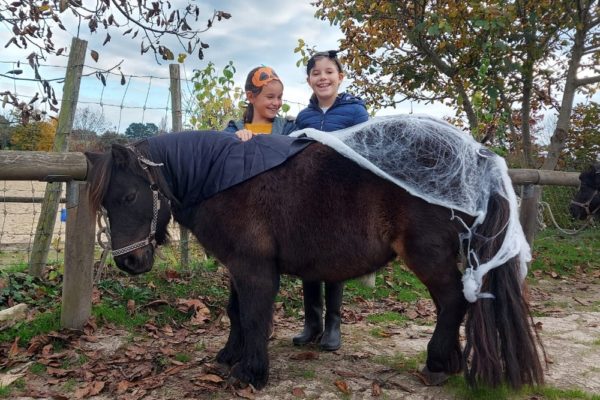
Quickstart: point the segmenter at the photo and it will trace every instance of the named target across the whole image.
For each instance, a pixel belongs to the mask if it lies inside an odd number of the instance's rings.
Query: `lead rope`
[[[111,249],[111,240],[109,227],[107,213],[105,209],[101,207],[97,214],[97,224],[99,228],[96,238],[99,246],[103,249],[99,260],[97,266],[96,274],[93,280],[94,283],[98,283],[103,273],[106,266],[106,260]],[[104,234],[107,240],[105,241],[102,240],[102,235]]]
[[[549,214],[551,220],[556,229],[563,233],[567,235],[575,235],[582,231],[593,223],[594,215],[598,210],[598,208],[588,215],[582,226],[578,228],[574,229],[567,229],[560,227],[555,218],[549,203],[541,201],[539,203],[542,208],[545,207]]]

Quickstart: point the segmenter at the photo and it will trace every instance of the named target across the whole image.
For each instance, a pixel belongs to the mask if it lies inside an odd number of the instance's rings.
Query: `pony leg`
[[[227,312],[230,322],[230,330],[228,339],[226,344],[217,354],[216,359],[219,363],[224,364],[230,367],[236,363],[241,357],[244,344],[243,336],[241,330],[239,303],[238,292],[230,279],[230,291],[229,300],[227,308]]]
[[[456,277],[448,281],[437,276],[433,281],[424,281],[436,306],[437,312],[437,320],[434,332],[427,348],[427,362],[422,374],[426,384],[431,385],[438,385],[447,379],[447,375],[459,373],[464,367],[461,347],[459,339],[459,329],[467,310],[467,302],[462,293],[462,288],[459,271],[455,270],[446,274]]]
[[[231,368],[231,377],[245,383],[252,384],[255,388],[260,389],[264,387],[268,381],[269,365],[267,346],[273,314],[273,307],[276,293],[278,289],[279,276],[275,274],[264,273],[269,267],[261,267],[260,273],[253,273],[247,265],[245,269],[239,269],[243,272],[239,275],[232,272],[232,279],[238,293],[239,319],[243,344],[240,360]],[[231,267],[229,271],[234,271]]]
[[[416,237],[410,238],[399,248],[407,251],[404,258],[408,266],[426,286],[435,304],[437,313],[437,320],[433,335],[428,344],[426,366],[422,372],[426,384],[435,385],[439,384],[446,380],[448,375],[460,372],[463,368],[462,352],[459,337],[459,329],[467,310],[467,302],[462,293],[461,275],[455,264],[447,262],[456,258],[456,254],[452,251],[453,247],[441,238],[433,238],[429,235],[416,235]]]

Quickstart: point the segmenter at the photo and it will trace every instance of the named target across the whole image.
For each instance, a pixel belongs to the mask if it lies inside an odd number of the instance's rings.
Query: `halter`
[[[140,248],[150,245],[154,251],[157,246],[155,235],[158,217],[158,211],[160,210],[161,202],[159,196],[161,194],[159,188],[148,168],[150,166],[155,167],[164,165],[161,163],[155,163],[147,159],[138,153],[133,147],[128,147],[137,157],[138,162],[140,166],[146,173],[150,182],[150,186],[153,196],[153,214],[149,234],[145,239],[112,251],[113,257],[119,256]],[[98,218],[98,223],[100,229],[97,235],[97,239],[99,244],[103,249],[107,250],[111,248],[112,239],[110,233],[110,224],[108,219],[107,210],[103,207],[100,208],[102,217],[106,223],[106,227],[102,227],[100,215]],[[106,234],[108,241],[107,243],[102,242],[101,237],[102,233]]]
[[[600,205],[599,205],[594,209],[591,212],[589,207],[596,196],[599,192],[597,188],[592,194],[588,201],[587,201],[583,203],[572,200],[569,204],[574,205],[583,208],[586,212],[586,216],[591,216],[595,214],[596,212],[600,210]]]

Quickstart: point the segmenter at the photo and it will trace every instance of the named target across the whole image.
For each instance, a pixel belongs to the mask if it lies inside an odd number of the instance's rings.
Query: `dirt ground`
[[[28,199],[40,197],[43,198],[46,185],[46,182],[22,181],[0,181],[0,250],[5,249],[21,248],[23,246],[32,243],[37,225],[41,208],[41,203],[36,203]],[[56,219],[53,240],[64,244],[65,227],[61,222],[60,213],[58,213]],[[27,198],[28,202],[24,203],[4,202],[5,197],[20,197]],[[59,210],[65,207],[64,203],[61,203]],[[61,197],[65,197],[63,184],[63,192]]]
[[[23,400],[31,398],[66,399],[81,397],[99,400],[118,399],[224,399],[237,398],[260,399],[359,399],[375,397],[386,399],[454,399],[455,395],[447,387],[427,387],[422,384],[413,368],[395,369],[389,365],[395,360],[397,364],[423,354],[433,329],[432,319],[426,316],[432,306],[429,300],[422,300],[418,306],[426,317],[416,319],[404,326],[372,324],[366,321],[366,316],[374,312],[383,312],[382,305],[366,303],[360,306],[345,307],[342,348],[335,352],[320,352],[316,347],[298,348],[291,345],[291,338],[300,328],[300,321],[277,314],[274,336],[269,345],[271,365],[269,382],[266,388],[260,391],[234,389],[227,386],[222,373],[214,363],[214,357],[226,340],[228,322],[223,317],[197,329],[159,330],[148,326],[148,337],[132,337],[126,332],[110,327],[99,328],[73,342],[72,347],[94,357],[79,369],[70,370],[65,373],[76,382],[65,393],[65,374],[54,371],[55,377],[51,379],[30,373],[26,374],[27,394],[34,397],[15,397]],[[548,386],[564,389],[578,389],[590,394],[600,394],[600,270],[577,281],[568,281],[540,275],[537,283],[530,290],[535,315],[546,315],[533,318],[544,345],[548,362],[545,377]],[[158,372],[144,371],[144,365],[156,365],[157,355],[162,355],[173,361]],[[174,362],[173,353],[177,351],[192,353],[192,359],[185,362]],[[90,381],[103,382],[94,395],[90,395]],[[127,379],[135,383],[118,389]],[[526,398],[539,400],[544,397],[535,396]]]

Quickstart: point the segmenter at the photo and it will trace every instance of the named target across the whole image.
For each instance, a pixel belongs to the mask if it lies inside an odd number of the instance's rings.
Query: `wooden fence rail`
[[[0,180],[34,180],[50,182],[54,181],[85,180],[87,172],[87,162],[83,153],[77,152],[55,153],[28,151],[6,151],[0,151]],[[509,175],[513,183],[517,185],[547,185],[570,186],[579,186],[578,174],[580,173],[531,169],[509,169]]]

